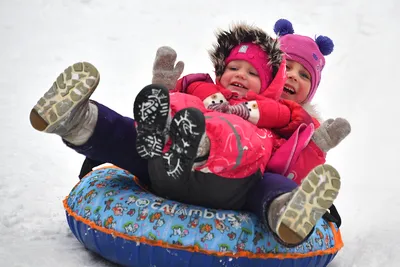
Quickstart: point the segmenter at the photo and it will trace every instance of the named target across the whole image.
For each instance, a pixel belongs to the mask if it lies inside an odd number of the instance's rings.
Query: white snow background
[[[0,183],[0,266],[115,266],[84,249],[68,228],[62,201],[76,183],[83,157],[66,147],[57,136],[36,132],[29,123],[29,112],[38,99],[51,85],[60,72],[74,62],[85,61],[93,63],[99,70],[102,76],[100,84],[92,98],[127,116],[131,116],[134,97],[140,89],[151,81],[151,67],[158,46],[169,45],[176,49],[179,59],[185,60],[186,66],[184,74],[213,71],[207,52],[215,40],[214,31],[218,28],[227,28],[233,21],[244,21],[258,25],[273,35],[273,26],[278,18],[291,19],[296,33],[312,36],[321,34],[331,37],[335,44],[334,52],[326,57],[327,63],[318,92],[313,102],[317,104],[324,118],[343,116],[352,123],[352,134],[341,144],[329,153],[328,162],[338,169],[342,177],[342,189],[336,202],[343,219],[342,234],[345,245],[330,266],[337,267],[359,267],[398,266],[400,261],[400,215],[399,135],[399,46],[400,2],[396,0],[323,0],[263,0],[241,1],[192,0],[188,1],[68,0],[0,0],[0,124],[1,128],[0,151],[1,172]]]

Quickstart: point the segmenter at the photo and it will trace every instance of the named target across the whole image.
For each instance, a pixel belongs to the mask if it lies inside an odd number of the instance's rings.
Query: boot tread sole
[[[340,175],[333,167],[327,164],[324,164],[316,167],[303,181],[288,203],[286,208],[277,224],[278,234],[284,241],[295,238],[299,242],[305,239],[322,216],[330,208],[337,196],[340,188]],[[291,230],[291,234],[287,235],[289,229]],[[297,238],[292,237],[294,233]]]
[[[60,74],[47,92],[41,97],[33,108],[30,113],[30,121],[32,126],[39,131],[50,132],[60,123],[62,122],[65,116],[81,103],[90,97],[99,83],[100,75],[97,69],[91,64],[87,62],[78,62],[67,68]]]
[[[164,160],[164,164],[167,170],[167,175],[175,179],[184,179],[182,176],[187,174],[192,168],[194,160],[197,155],[197,151],[203,135],[205,131],[205,119],[203,114],[198,109],[192,108],[187,108],[177,112],[171,122],[170,129],[170,136],[172,143],[170,150],[163,155]]]
[[[169,112],[169,90],[163,86],[152,84],[143,88],[139,93],[135,99],[134,106],[134,117],[137,123],[137,135],[136,148],[139,156],[145,159],[150,159],[161,156],[163,151],[165,134]]]

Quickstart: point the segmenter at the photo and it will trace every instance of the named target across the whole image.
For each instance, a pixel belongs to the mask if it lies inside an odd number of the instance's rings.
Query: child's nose
[[[291,79],[297,81],[298,78],[295,72],[291,71],[288,71],[286,74],[288,79]]]
[[[242,79],[245,79],[246,77],[245,72],[243,71],[239,71],[241,70],[237,71],[236,76]]]

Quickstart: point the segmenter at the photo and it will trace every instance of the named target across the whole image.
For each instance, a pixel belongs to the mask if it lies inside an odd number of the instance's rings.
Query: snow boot
[[[80,62],[70,66],[61,73],[50,88],[39,100],[30,113],[30,120],[31,124],[36,130],[56,134],[76,145],[84,144],[93,132],[97,121],[97,107],[94,103],[89,103],[89,99],[99,83],[100,75],[98,71],[92,64],[85,62]]]
[[[326,164],[315,167],[302,182],[301,185],[292,192],[284,194],[275,199],[271,204],[268,211],[268,222],[270,227],[284,243],[294,245],[299,244],[307,238],[316,224],[331,206],[336,198],[338,194],[341,185],[339,173],[331,165]]]
[[[200,110],[193,108],[186,108],[176,113],[171,122],[169,134],[172,142],[171,149],[163,155],[164,163],[167,172],[167,176],[176,179],[184,179],[184,177],[189,177],[191,171],[195,160],[198,156],[199,151],[200,143],[205,140],[205,119]],[[200,154],[204,154],[202,150]]]
[[[161,157],[164,146],[168,136],[168,131],[170,120],[170,113],[169,90],[164,86],[155,84],[151,84],[142,89],[137,96],[134,102],[134,117],[137,124],[137,135],[136,148],[139,155],[145,159],[151,159],[155,157]]]

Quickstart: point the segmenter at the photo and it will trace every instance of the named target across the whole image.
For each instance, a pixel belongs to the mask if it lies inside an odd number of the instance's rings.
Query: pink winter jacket
[[[260,129],[248,122],[244,126],[239,128],[246,130],[245,136],[251,135],[251,139],[246,144],[250,144],[254,147],[246,152],[244,173],[236,168],[240,165],[230,162],[232,168],[227,172],[215,173],[225,177],[237,178],[255,171],[247,166],[252,161],[253,165],[266,164],[259,169],[263,172],[271,172],[281,174],[291,179],[300,184],[302,180],[313,168],[325,162],[325,155],[311,139],[313,133],[315,128],[319,127],[319,122],[313,118],[313,123],[300,125],[287,139],[281,138],[269,129]],[[234,121],[242,118],[226,113],[222,116],[218,116],[218,112],[211,112],[205,109],[202,101],[198,98],[187,98],[183,96],[176,96],[171,98],[171,104],[173,112],[190,106],[198,108],[204,112],[207,118],[207,112],[214,121],[227,116]],[[284,64],[282,64],[269,87],[265,90],[261,96],[272,99],[279,99],[286,79]],[[209,83],[209,78],[204,74],[197,74],[188,78],[183,77],[178,82],[174,92],[185,92],[188,87],[193,83],[207,79]],[[219,143],[211,140],[214,144],[214,148],[211,153],[210,158],[215,160],[220,153],[228,144]],[[230,129],[217,127],[215,136],[225,138],[229,133]],[[268,146],[268,148],[261,151],[256,149],[257,143],[261,146]],[[264,135],[268,136],[269,140],[258,141],[259,137]],[[228,145],[233,148],[236,144],[232,138],[232,143]],[[217,170],[219,165],[212,165],[213,170]],[[180,99],[172,103],[174,98]],[[225,131],[229,132],[223,133],[217,131]],[[264,153],[263,157],[258,153]],[[222,161],[227,161],[224,157]],[[235,174],[235,170],[240,172]],[[210,167],[206,165],[206,169]],[[272,146],[272,151],[270,145]],[[234,175],[239,174],[239,176]]]
[[[204,106],[203,102],[197,97],[192,95],[177,92],[170,94],[170,104],[172,117],[178,111],[188,107],[193,107],[198,109],[205,115],[206,130],[206,134],[210,141],[210,153],[205,164],[194,169],[198,171],[212,173],[221,177],[235,179],[240,179],[252,176],[258,172],[263,173],[273,152],[275,141],[277,136],[267,129],[261,129],[238,116],[231,114],[226,114],[214,111],[207,110]],[[166,151],[170,144],[167,143]]]
[[[326,159],[325,158],[326,154],[310,139],[315,129],[320,126],[319,122],[314,118],[314,123],[309,125],[302,125],[297,130],[288,140],[280,140],[281,144],[277,145],[277,148],[273,154],[267,166],[267,170],[265,171],[281,174],[293,180],[298,184],[299,184],[313,168],[321,164],[325,163]]]

